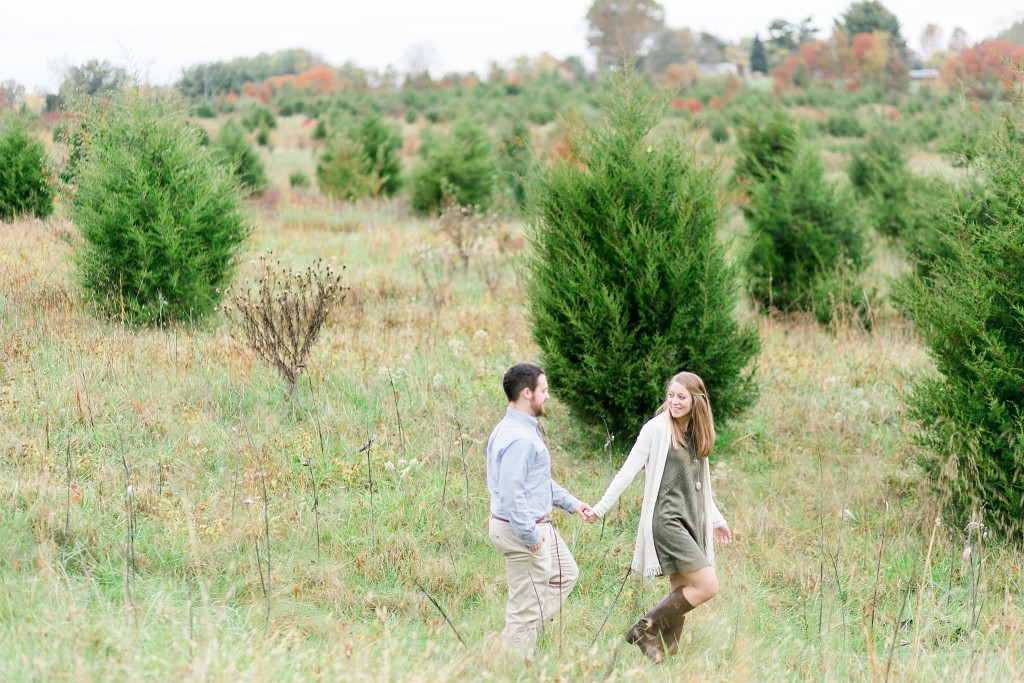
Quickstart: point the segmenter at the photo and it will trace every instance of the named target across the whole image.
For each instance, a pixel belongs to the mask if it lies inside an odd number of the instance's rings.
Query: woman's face
[[[677,382],[673,382],[669,387],[667,395],[669,413],[673,419],[678,419],[690,414],[692,407],[692,397],[689,391],[681,384]]]

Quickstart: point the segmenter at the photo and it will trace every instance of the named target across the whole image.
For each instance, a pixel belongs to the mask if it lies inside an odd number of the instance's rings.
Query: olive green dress
[[[704,546],[703,493],[700,489],[702,468],[707,467],[706,459],[694,458],[687,449],[671,448],[668,454],[653,516],[653,540],[663,575],[692,572],[710,565]]]

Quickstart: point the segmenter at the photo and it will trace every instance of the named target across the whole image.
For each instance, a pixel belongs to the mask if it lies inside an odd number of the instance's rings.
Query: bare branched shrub
[[[259,279],[240,293],[230,294],[224,309],[226,315],[240,329],[247,343],[260,358],[276,369],[289,384],[289,393],[294,390],[299,374],[306,366],[306,359],[331,311],[343,301],[347,287],[342,285],[342,274],[318,259],[313,266],[299,272],[284,268],[270,255],[259,258]]]
[[[483,212],[478,206],[460,206],[452,195],[446,195],[443,209],[438,224],[439,231],[448,241],[452,250],[452,268],[457,264],[463,274],[468,272],[471,259],[480,253],[488,237],[495,233],[498,222],[496,213]]]
[[[425,298],[436,308],[441,308],[451,301],[451,271],[441,248],[424,245],[418,245],[414,250],[411,263],[423,282]]]
[[[505,247],[508,237],[500,214],[496,211],[484,211],[478,206],[461,206],[452,194],[446,192],[442,211],[437,223],[437,231],[444,243],[436,246],[418,245],[413,253],[413,266],[423,281],[427,300],[439,308],[451,302],[451,279],[458,274],[464,277],[474,271],[493,294],[500,284],[509,256]]]

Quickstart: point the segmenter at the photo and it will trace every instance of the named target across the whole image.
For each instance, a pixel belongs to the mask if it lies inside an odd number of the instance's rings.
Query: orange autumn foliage
[[[313,67],[295,75],[282,75],[270,77],[258,84],[247,82],[243,87],[243,94],[266,104],[277,94],[283,91],[290,91],[312,95],[320,95],[336,93],[342,89],[342,84],[334,68],[324,66]]]
[[[1024,65],[1024,46],[1004,40],[986,40],[962,51],[949,59],[940,66],[940,77],[943,84],[952,89],[958,88],[963,84],[973,95],[981,97],[991,96],[1000,88],[1024,81],[1024,74],[1021,69]]]

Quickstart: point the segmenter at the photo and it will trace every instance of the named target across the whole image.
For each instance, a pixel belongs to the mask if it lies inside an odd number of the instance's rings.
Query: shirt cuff
[[[529,532],[523,537],[521,537],[524,542],[528,548],[535,546],[539,541],[539,537],[540,535],[538,527],[534,525],[533,529]]]

